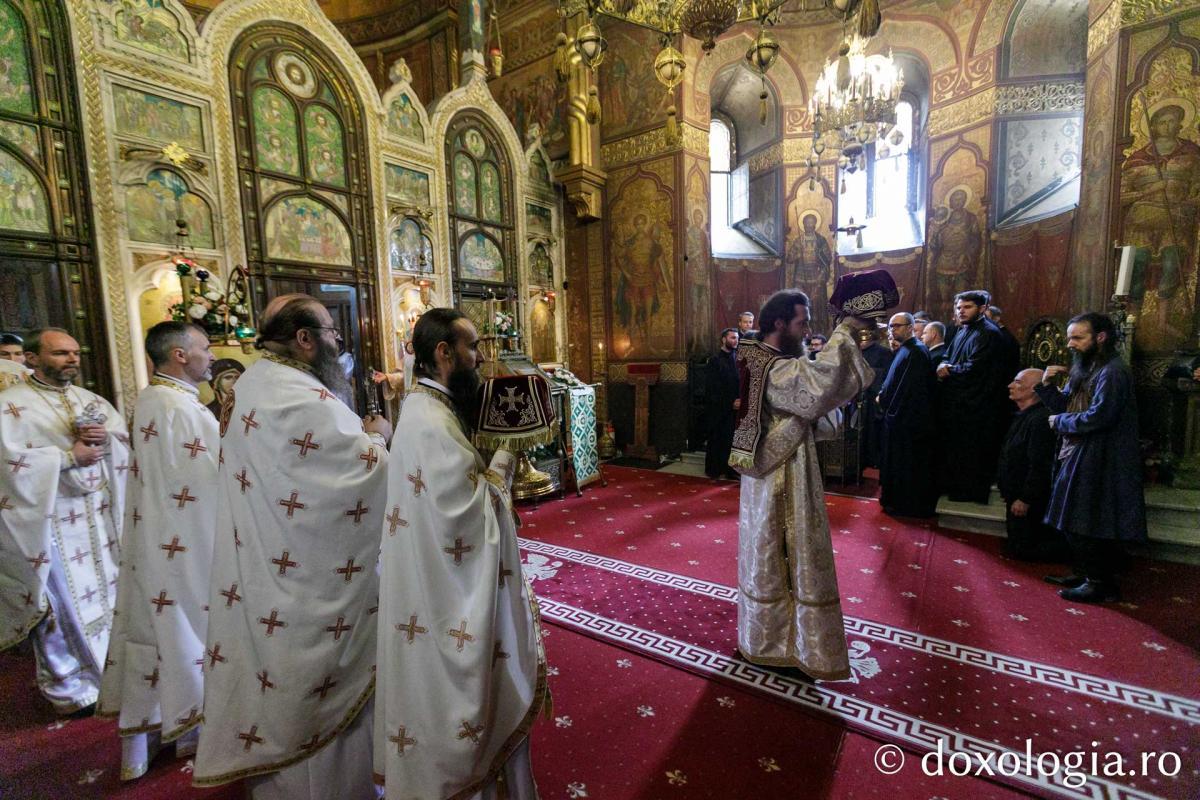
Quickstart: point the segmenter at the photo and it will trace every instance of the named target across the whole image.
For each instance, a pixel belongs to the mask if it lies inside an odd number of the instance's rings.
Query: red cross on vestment
[[[279,558],[271,559],[271,563],[278,565],[279,569],[278,574],[282,576],[287,575],[287,569],[291,567],[298,567],[300,563],[290,560],[289,557],[290,551],[284,550]]]
[[[40,569],[41,566],[49,563],[49,560],[46,556],[45,551],[41,551],[35,558],[26,558],[32,565],[35,570]]]
[[[362,516],[369,511],[369,507],[362,506],[362,498],[358,498],[355,509],[350,509],[345,511],[345,515],[353,517],[355,526],[356,525],[360,524]]]
[[[139,462],[135,459],[132,466],[130,470],[135,477],[140,477],[140,469]]]
[[[300,745],[299,749],[303,751],[311,751],[316,749],[320,743],[320,735],[315,733],[314,733],[312,737],[306,742]]]
[[[265,670],[256,673],[256,677],[260,683],[260,693],[265,694],[265,691],[269,688],[275,688],[275,684],[268,679],[268,672]]]
[[[99,506],[98,511],[102,514],[106,512],[111,506],[107,500],[103,500]]]
[[[105,545],[105,549],[111,553],[113,548],[117,543],[115,537],[110,536],[107,540]]]
[[[222,590],[218,593],[226,598],[227,602],[227,608],[231,607],[234,602],[241,601],[242,597],[237,592],[238,583],[231,583],[231,587],[227,590]]]
[[[415,474],[408,474],[407,478],[413,485],[414,496],[419,496],[422,491],[426,488],[426,485],[422,479],[422,469],[418,468]]]
[[[272,609],[269,617],[259,617],[258,622],[265,625],[267,629],[266,636],[273,636],[274,629],[277,627],[287,627],[287,623],[278,619],[278,609]]]
[[[205,650],[209,660],[209,663],[210,668],[215,667],[215,664],[219,662],[226,662],[228,659],[220,654],[220,644],[218,641],[211,650]]]
[[[290,441],[291,444],[299,447],[299,458],[306,458],[307,454],[310,449],[315,450],[321,449],[321,445],[312,440],[313,432],[307,431],[303,439],[293,437]]]
[[[156,615],[160,615],[164,606],[172,606],[176,604],[175,600],[168,599],[165,590],[160,590],[160,595],[156,598],[152,598],[150,602],[156,606]]]
[[[90,603],[93,598],[97,593],[97,590],[93,587],[89,586],[86,592],[82,592],[81,596],[86,601]],[[114,614],[116,613],[114,610]]]
[[[362,566],[356,566],[353,558],[350,558],[344,567],[340,567],[334,570],[336,574],[342,574],[346,583],[351,582],[355,573],[362,572],[365,568]]]
[[[143,675],[142,679],[146,681],[150,684],[150,688],[156,688],[160,675],[159,668],[156,666],[150,675]]]
[[[465,642],[473,642],[475,637],[467,632],[467,620],[463,619],[460,624],[459,629],[450,629],[447,634],[457,640],[456,651],[462,652]]]
[[[257,725],[252,725],[248,731],[238,733],[237,738],[245,742],[244,751],[249,752],[254,744],[262,744],[265,740],[261,737],[257,736]]]
[[[171,498],[178,501],[177,509],[181,510],[186,507],[186,503],[196,501],[198,498],[189,494],[189,487],[185,485],[181,490],[180,493],[171,495]]]
[[[14,509],[14,507],[9,501],[9,496],[5,494],[0,500],[0,512]]]
[[[293,518],[294,511],[298,509],[302,510],[306,508],[306,504],[298,502],[298,491],[292,490],[290,499],[286,500],[282,499],[277,500],[279,505],[287,508],[287,516],[289,519]]]
[[[331,675],[326,675],[322,684],[310,690],[310,694],[319,694],[322,701],[325,699],[327,693],[332,690],[332,688],[338,684],[338,682],[332,680]]]
[[[144,426],[139,429],[144,435],[143,443],[148,442],[153,437],[157,437],[159,434],[156,429],[155,422],[153,419],[147,426]]]
[[[65,522],[73,526],[83,515],[79,514],[76,509],[72,508],[70,514],[60,519],[61,522]]]
[[[455,546],[442,548],[445,553],[453,556],[455,565],[462,565],[462,556],[466,553],[470,552],[475,548],[472,546],[464,546],[462,538],[458,537],[455,541]]]
[[[335,396],[323,387],[319,388],[310,388],[310,390],[318,393],[320,402],[334,397]]]
[[[19,474],[20,469],[32,467],[27,462],[27,457],[23,454],[16,460],[8,460],[7,463],[12,466],[12,474]]]
[[[89,471],[85,477],[84,481],[88,486],[90,488],[95,486],[101,479],[95,471]]]
[[[498,639],[494,644],[492,661],[493,665],[498,659],[507,659],[510,657],[508,653],[504,652],[501,648],[501,643]]]
[[[176,722],[178,725],[189,726],[193,725],[196,722],[200,715],[198,708],[192,707],[186,717],[177,718]]]
[[[389,524],[389,535],[394,535],[397,527],[408,527],[408,522],[400,517],[399,510],[399,506],[395,505],[390,514],[384,517]]]
[[[133,511],[132,518],[135,528],[137,525],[143,518],[139,513],[137,508],[135,507]]]
[[[502,560],[499,565],[499,569],[498,588],[503,588],[505,585],[505,581],[506,577],[513,574],[511,570],[505,568]]]
[[[257,429],[260,428],[260,423],[254,420],[256,409],[252,409],[249,415],[242,415],[241,419],[245,425],[244,436],[248,436],[249,432],[251,428]]]
[[[160,549],[167,551],[167,560],[173,560],[175,554],[179,552],[185,552],[189,549],[185,546],[179,545],[179,537],[174,535],[171,542],[167,544],[159,544]]]
[[[469,739],[473,744],[478,744],[480,740],[478,735],[484,730],[484,725],[472,726],[468,721],[463,720],[460,726],[461,729],[457,736],[458,739]]]
[[[397,755],[403,756],[407,747],[417,744],[417,739],[406,736],[406,726],[400,726],[396,735],[388,737],[390,742],[395,743],[397,747]]]
[[[16,406],[13,402],[9,402],[3,413],[11,415],[16,419],[19,419],[21,415],[20,412],[27,409],[23,406]]]
[[[369,447],[367,450],[359,454],[358,458],[366,462],[366,469],[369,473],[378,461],[378,458],[373,447]]]
[[[194,437],[193,442],[182,444],[183,448],[189,450],[190,453],[189,460],[194,460],[200,452],[207,452],[208,448],[202,443],[199,437]]]
[[[339,641],[342,634],[348,630],[352,629],[353,625],[344,624],[344,616],[339,615],[334,625],[328,626],[324,629],[327,632],[333,633],[335,641]]]
[[[414,614],[410,616],[409,624],[404,625],[398,624],[394,625],[397,631],[405,633],[407,643],[412,643],[416,635],[426,633],[429,629],[417,625],[418,616]]]
[[[241,485],[241,493],[245,494],[247,488],[253,488],[254,483],[247,478],[247,471],[244,467],[240,472],[235,474],[235,478]]]
[[[34,605],[34,598],[31,592],[27,591],[23,596],[24,606],[30,606]]]
[[[79,547],[76,547],[74,555],[71,556],[69,560],[74,562],[77,564],[81,564],[88,553],[83,552]]]

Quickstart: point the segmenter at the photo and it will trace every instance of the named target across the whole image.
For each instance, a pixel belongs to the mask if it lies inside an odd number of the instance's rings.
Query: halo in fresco
[[[274,63],[275,72],[279,82],[293,94],[299,97],[307,99],[315,96],[318,86],[314,73],[307,63],[301,59],[299,55],[291,52],[284,52],[276,56]]]

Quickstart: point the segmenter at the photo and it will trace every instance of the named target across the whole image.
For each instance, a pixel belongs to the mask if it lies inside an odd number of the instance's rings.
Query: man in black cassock
[[[935,371],[948,356],[948,346],[945,341],[945,325],[939,321],[928,321],[920,338],[927,350],[932,365]]]
[[[1007,538],[1004,548],[1005,555],[1018,560],[1031,561],[1063,561],[1067,553],[1066,542],[1061,532],[1043,522],[1050,495],[1052,469],[1055,458],[1056,438],[1048,423],[1050,412],[1035,392],[1043,376],[1042,370],[1027,369],[1018,373],[1008,387],[1009,398],[1018,408],[1001,449],[997,483],[1006,505],[1006,524]]]
[[[939,400],[943,491],[952,500],[987,503],[998,460],[1000,445],[1009,420],[1003,410],[1008,379],[1002,371],[1002,348],[999,329],[983,315],[989,300],[988,292],[971,290],[956,295],[955,310],[960,327],[951,347],[949,357],[936,369],[940,385]]]
[[[1003,323],[1003,311],[995,305],[989,305],[985,311],[985,315],[998,329],[1000,333],[1003,373],[1007,377],[1013,375],[1020,369],[1020,345],[1018,340],[1015,336]]]
[[[867,330],[859,333],[859,344],[862,355],[868,364],[874,371],[874,378],[870,386],[863,390],[861,398],[860,422],[862,430],[862,462],[864,467],[878,467],[880,458],[882,426],[875,401],[894,356],[890,348],[879,343],[877,330]]]
[[[899,345],[876,400],[882,417],[881,458],[879,465],[881,490],[880,503],[887,514],[920,517],[932,516],[936,505],[937,489],[931,465],[936,431],[933,400],[936,380],[927,352],[913,334],[913,317],[906,312],[893,315],[888,325],[890,338]]]
[[[1073,575],[1046,577],[1049,582],[1066,587],[1058,593],[1071,602],[1112,602],[1120,598],[1115,574],[1122,560],[1125,542],[1146,542],[1147,536],[1138,431],[1138,420],[1132,374],[1116,351],[1117,331],[1109,316],[1092,312],[1074,317],[1068,324],[1067,345],[1074,355],[1067,385],[1061,392],[1051,382],[1068,368],[1051,365],[1036,391],[1051,413],[1047,424],[1060,436],[1054,483],[1045,521],[1065,533],[1072,552]]]
[[[709,478],[735,477],[736,473],[728,464],[736,422],[736,413],[740,405],[739,379],[736,364],[736,350],[739,340],[738,329],[726,328],[721,335],[721,347],[717,354],[711,357],[707,365],[707,398],[709,430],[705,462],[705,473]]]

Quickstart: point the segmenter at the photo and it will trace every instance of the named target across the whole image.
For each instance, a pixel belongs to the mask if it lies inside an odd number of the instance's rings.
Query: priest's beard
[[[454,369],[449,376],[447,388],[450,393],[453,405],[465,424],[472,430],[475,426],[478,414],[478,391],[481,383],[477,368],[473,364],[469,365],[460,361],[456,358]]]
[[[1091,376],[1097,366],[1097,349],[1094,343],[1089,349],[1081,351],[1072,351],[1072,363],[1070,369],[1070,383],[1077,389],[1084,386]]]
[[[798,357],[805,354],[805,347],[802,339],[798,337],[793,336],[786,331],[780,331],[777,348],[786,356]]]
[[[339,354],[335,345],[322,338],[317,340],[318,344],[316,356],[309,366],[315,375],[328,390],[336,396],[345,400],[349,404],[353,395],[349,381],[346,377],[344,370],[338,359]]]

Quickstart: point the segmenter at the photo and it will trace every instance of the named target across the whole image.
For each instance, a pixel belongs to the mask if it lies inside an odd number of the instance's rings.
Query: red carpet
[[[588,487],[584,496],[522,509],[525,569],[542,601],[556,719],[539,722],[534,731],[534,767],[543,798],[722,798],[1005,798],[1025,795],[1091,798],[1200,798],[1200,625],[1200,569],[1165,563],[1134,562],[1125,581],[1125,605],[1070,607],[1039,579],[1047,568],[1005,561],[996,538],[952,533],[881,514],[876,503],[848,497],[827,497],[856,680],[814,684],[789,671],[758,669],[734,657],[737,485],[610,467],[608,487]],[[190,788],[186,762],[162,756],[148,777],[121,785],[115,724],[90,718],[58,723],[33,686],[31,657],[0,654],[0,798],[240,798],[240,786],[204,791]],[[924,776],[918,761],[941,743],[944,753],[977,753],[993,760],[1023,750],[1027,738],[1033,753],[1117,753],[1134,772],[1143,751],[1174,752],[1182,759],[1178,775],[1100,775],[1072,788],[1060,775]],[[885,742],[902,746],[908,763],[889,777],[873,767],[876,752]]]
[[[1089,778],[1082,794],[1059,776],[998,776],[1012,785],[1043,796],[1198,797],[1200,790],[1195,754],[1200,737],[1200,635],[1189,610],[1197,607],[1200,569],[1165,563],[1135,563],[1126,579],[1128,603],[1115,607],[1070,606],[1039,579],[1045,568],[1001,559],[997,538],[945,532],[883,515],[875,502],[831,496],[828,500],[852,655],[857,656],[856,682],[808,684],[776,671],[754,668],[735,658],[736,485],[645,472],[611,469],[608,488],[594,488],[581,502],[547,505],[524,515],[528,572],[543,603],[544,617],[693,672],[748,687],[800,708],[835,717],[851,727],[921,754],[934,747],[1002,756],[1008,751],[1054,753],[1120,754],[1127,774]],[[1172,752],[1183,762],[1177,775],[1136,774],[1143,751]]]

